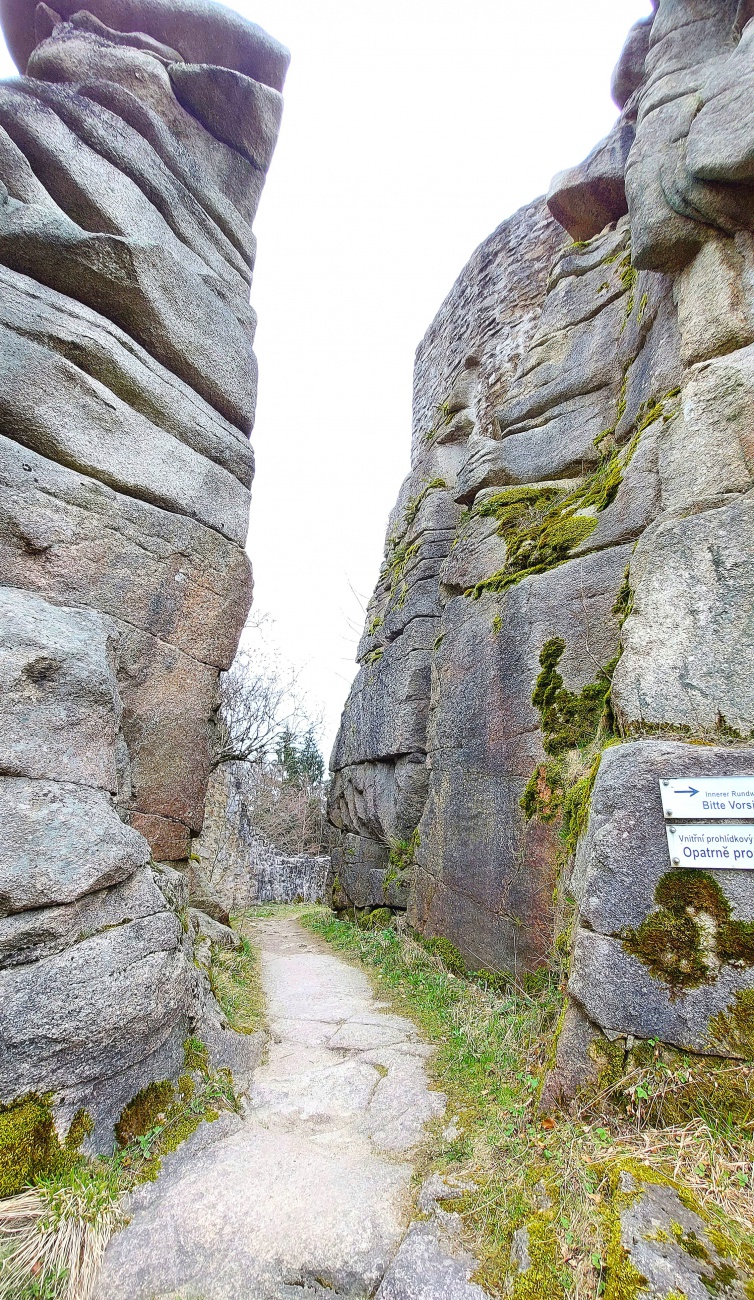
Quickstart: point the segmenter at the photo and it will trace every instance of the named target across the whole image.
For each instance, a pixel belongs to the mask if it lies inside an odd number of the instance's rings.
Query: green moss
[[[539,1215],[526,1225],[528,1252],[531,1263],[530,1267],[514,1276],[510,1294],[513,1300],[541,1300],[546,1297],[550,1300],[556,1300],[567,1295],[566,1280],[570,1281],[568,1270],[564,1269],[552,1213],[546,1212]]]
[[[151,1083],[143,1089],[126,1105],[115,1127],[115,1135],[121,1149],[148,1133],[158,1122],[158,1116],[163,1120],[165,1113],[175,1101],[176,1091],[172,1083],[168,1080]]]
[[[742,1056],[745,1060],[754,1060],[754,990],[738,991],[735,995],[734,1002],[710,1021],[709,1031],[711,1045],[723,1051]]]
[[[626,300],[623,320],[621,326],[621,334],[632,316],[635,304],[635,293],[638,274],[631,261],[630,247],[619,264],[619,277],[626,294]]]
[[[609,725],[609,701],[612,677],[617,658],[604,667],[595,681],[588,683],[578,692],[567,691],[557,667],[566,648],[563,638],[557,637],[545,643],[540,654],[540,671],[532,697],[532,703],[540,711],[545,753],[557,755],[570,748],[582,748],[594,740],[600,727]]]
[[[652,424],[661,418],[667,421],[676,413],[667,413],[666,406],[680,396],[680,388],[674,388],[661,397],[648,399],[639,406],[635,423],[635,430],[639,434]]]
[[[391,544],[390,554],[385,561],[380,576],[380,580],[389,580],[388,604],[396,599],[398,607],[402,607],[407,594],[407,585],[404,577],[406,569],[410,562],[418,553],[420,549],[420,544],[417,540],[411,543]]]
[[[501,996],[509,995],[515,984],[515,979],[511,972],[504,970],[497,971],[481,970],[474,973],[474,980],[481,986]]]
[[[81,1109],[74,1116],[64,1142],[65,1149],[69,1152],[78,1152],[84,1141],[94,1130],[95,1126],[94,1121],[86,1110]]]
[[[497,613],[492,620],[492,628],[493,634],[496,638],[500,633],[503,626],[502,614]]]
[[[427,938],[418,935],[419,941],[426,951],[439,958],[446,970],[459,977],[464,977],[467,973],[466,964],[458,948],[448,939],[442,936],[435,936]]]
[[[361,929],[368,930],[383,930],[389,928],[392,923],[392,913],[388,907],[379,907],[367,913],[359,919],[359,925]]]
[[[405,873],[411,871],[415,864],[415,855],[420,843],[418,827],[407,840],[394,840],[390,842],[388,857],[388,867],[383,879],[383,887],[386,891],[391,885],[399,881]]]
[[[418,827],[407,840],[395,840],[391,842],[388,857],[389,863],[398,873],[409,869],[415,864],[415,855],[420,845],[420,837]]]
[[[566,852],[574,854],[579,839],[585,830],[587,824],[592,793],[601,761],[602,750],[595,757],[588,773],[575,782],[567,791],[563,803],[563,817],[562,834]]]
[[[596,1082],[596,1095],[604,1094],[609,1088],[613,1087],[624,1077],[626,1054],[625,1042],[622,1038],[611,1041],[602,1036],[594,1038],[589,1046],[588,1054],[597,1067]]]
[[[623,946],[626,951],[638,957],[651,973],[664,981],[673,989],[697,987],[709,981],[711,973],[700,946],[700,937],[696,922],[691,918],[662,911],[650,914],[637,930],[627,930],[623,936]]]
[[[498,522],[498,533],[502,536],[525,521],[531,522],[532,514],[539,520],[543,514],[562,494],[556,488],[538,488],[527,486],[519,486],[505,489],[489,497],[471,511],[468,517],[495,518]]]
[[[600,1111],[617,1110],[644,1127],[661,1128],[681,1127],[702,1119],[711,1131],[729,1133],[734,1125],[748,1130],[754,1120],[754,1078],[740,1069],[739,1063],[720,1057],[686,1053],[652,1041],[636,1044],[625,1055],[624,1064],[616,1073],[606,1075],[596,1094]],[[605,1088],[610,1090],[609,1101],[605,1100]]]
[[[659,881],[655,890],[655,900],[660,906],[677,915],[704,912],[710,915],[719,923],[726,921],[731,915],[731,906],[717,880],[705,872],[694,870],[677,870],[665,874]]]
[[[754,924],[732,918],[730,905],[717,880],[707,873],[696,870],[679,870],[665,874],[658,883],[654,896],[660,910],[651,913],[638,928],[624,931],[621,937],[626,950],[639,958],[651,973],[668,984],[673,991],[696,987],[715,980],[723,963],[745,968],[754,965]]]
[[[383,657],[384,651],[384,646],[379,646],[370,652],[365,658],[364,663],[368,664],[372,664],[379,661]]]
[[[639,433],[623,452],[615,448],[604,453],[597,466],[575,490],[566,494],[554,488],[514,487],[497,493],[472,510],[472,516],[497,518],[498,533],[506,539],[506,560],[503,568],[463,594],[477,600],[484,592],[503,592],[526,577],[543,573],[567,561],[573,551],[591,535],[597,526],[599,514],[615,500],[626,467],[635,451]],[[600,434],[600,439],[615,432],[613,428]]]
[[[183,1043],[184,1053],[184,1063],[186,1071],[196,1071],[205,1076],[209,1073],[209,1052],[205,1044],[195,1037],[190,1037]]]
[[[557,818],[562,808],[565,789],[565,782],[562,765],[558,760],[537,765],[530,777],[520,802],[527,820],[537,817],[544,822],[551,822]]]
[[[705,1225],[705,1234],[716,1252],[722,1258],[736,1261],[750,1276],[754,1275],[754,1244],[751,1239],[734,1241],[730,1234],[718,1223]],[[750,1293],[745,1285],[745,1293],[748,1297]]]
[[[436,478],[426,484],[424,488],[414,497],[410,497],[404,511],[404,530],[408,530],[413,523],[423,502],[431,491],[438,489],[446,489],[446,482],[441,478]]]
[[[617,1188],[617,1170],[613,1176],[614,1193],[611,1202],[603,1217],[605,1242],[604,1277],[603,1300],[637,1300],[646,1292],[647,1280],[634,1265],[622,1242],[621,1221],[621,1212],[630,1205],[638,1193],[621,1192]]]
[[[633,605],[633,593],[630,582],[630,570],[628,566],[625,571],[623,580],[614,605],[611,612],[618,618],[619,624],[621,628],[632,611]]]
[[[378,615],[370,623],[367,630],[367,635],[371,636],[375,634],[381,625],[382,626],[384,621],[382,617]]]
[[[0,1107],[0,1198],[15,1195],[38,1178],[62,1174],[79,1161],[78,1150],[85,1137],[93,1130],[93,1123],[86,1111],[79,1111],[73,1120],[64,1143],[59,1141],[51,1105],[51,1095],[40,1096],[31,1092],[13,1102]]]
[[[693,1230],[684,1231],[683,1227],[676,1222],[671,1222],[670,1229],[673,1238],[680,1247],[693,1258],[707,1263],[711,1262],[711,1256],[704,1244]]]
[[[179,1115],[173,1116],[172,1121],[165,1131],[159,1135],[159,1143],[157,1159],[175,1150],[193,1135],[202,1121],[213,1122],[219,1117],[219,1112],[212,1108],[203,1108],[196,1111],[187,1108]],[[160,1172],[158,1163],[157,1172]]]

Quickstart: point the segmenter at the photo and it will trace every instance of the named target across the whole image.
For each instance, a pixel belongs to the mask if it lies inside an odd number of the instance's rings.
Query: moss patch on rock
[[[164,1122],[166,1112],[175,1101],[176,1093],[174,1085],[168,1080],[151,1083],[137,1094],[125,1107],[115,1127],[116,1138],[121,1148],[147,1133],[157,1122]]]
[[[537,817],[545,823],[555,821],[562,809],[566,783],[562,763],[554,760],[536,766],[527,784],[520,802],[527,820]]]
[[[504,489],[474,507],[463,523],[474,517],[498,519],[498,533],[506,540],[506,558],[503,568],[465,591],[466,596],[477,599],[485,592],[502,592],[525,578],[544,573],[568,560],[575,549],[588,539],[597,527],[599,514],[615,501],[626,469],[636,451],[645,423],[646,412],[627,446],[619,448],[606,442],[596,468],[572,491],[525,485]],[[650,402],[653,418],[658,418],[665,407]],[[599,435],[598,444],[615,434],[613,427]]]
[[[429,937],[417,936],[422,947],[429,953],[439,958],[446,970],[459,977],[467,975],[467,966],[459,949],[448,939],[442,936],[435,936]]]
[[[666,982],[673,993],[715,981],[723,964],[746,968],[754,966],[754,923],[733,918],[731,906],[717,880],[703,870],[680,870],[665,873],[654,890],[658,910],[651,912],[638,928],[623,931],[621,937],[625,950],[638,958],[654,976]]]
[[[558,636],[545,643],[539,657],[540,671],[531,700],[540,713],[545,753],[556,756],[571,748],[584,748],[594,740],[600,728],[607,731],[611,729],[610,693],[613,673],[618,660],[617,656],[600,670],[595,680],[586,684],[578,691],[571,691],[565,688],[562,675],[556,670],[566,647],[565,641]]]
[[[709,1028],[710,1042],[712,1046],[748,1060],[754,1060],[754,990],[738,990],[735,995],[733,1003],[724,1011],[711,1020]]]
[[[9,1104],[0,1106],[0,1197],[8,1197],[16,1194],[39,1178],[63,1174],[78,1162],[79,1146],[94,1127],[91,1118],[83,1109],[75,1117],[63,1143],[58,1136],[51,1104],[52,1096],[29,1093]]]

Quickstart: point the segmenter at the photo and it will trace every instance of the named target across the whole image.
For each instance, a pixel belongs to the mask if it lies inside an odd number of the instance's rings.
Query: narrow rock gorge
[[[673,777],[754,775],[754,626],[752,622],[752,414],[754,410],[754,10],[743,0],[662,0],[632,29],[613,79],[617,125],[583,163],[556,176],[549,193],[506,220],[473,254],[419,345],[415,364],[412,466],[390,518],[383,561],[358,653],[359,666],[333,753],[330,818],[341,834],[334,858],[336,908],[405,910],[419,932],[447,937],[474,968],[522,973],[548,963],[554,950],[570,960],[567,1008],[544,1104],[571,1095],[601,1060],[623,1058],[642,1039],[733,1059],[754,1054],[754,881],[747,871],[686,872],[670,864],[658,780]]]
[[[0,83],[0,608],[0,807],[3,847],[0,864],[0,1104],[30,1094],[51,1096],[61,1133],[81,1109],[94,1118],[94,1147],[111,1147],[113,1124],[127,1101],[153,1080],[177,1076],[186,1034],[199,1032],[221,1060],[243,1070],[243,1054],[192,958],[186,870],[192,834],[201,830],[219,673],[230,666],[251,601],[251,571],[244,551],[254,459],[249,442],[255,403],[254,314],[248,302],[255,248],[251,227],[278,132],[288,51],[229,9],[195,0],[93,0],[88,4],[2,0],[2,27],[21,76]]]

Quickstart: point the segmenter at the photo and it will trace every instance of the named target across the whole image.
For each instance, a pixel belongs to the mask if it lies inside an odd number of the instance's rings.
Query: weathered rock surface
[[[580,905],[569,992],[590,1019],[610,1037],[626,1032],[638,1038],[653,1038],[695,1051],[715,1053],[721,1044],[710,1023],[735,1008],[736,994],[754,988],[754,971],[739,959],[726,960],[717,933],[728,917],[709,915],[702,902],[681,907],[681,912],[706,932],[699,945],[705,970],[683,969],[694,952],[677,950],[669,938],[655,950],[649,936],[645,953],[639,940],[649,917],[657,928],[665,921],[668,935],[674,913],[656,899],[662,881],[677,881],[668,854],[659,783],[662,778],[713,775],[754,775],[754,749],[703,747],[676,742],[643,740],[605,750],[595,784],[587,831],[579,846],[572,886]],[[726,869],[714,869],[714,883],[725,901],[723,907],[733,920],[749,923],[754,919],[754,878],[749,871],[736,870],[732,857]]]
[[[654,1038],[683,1049],[742,1057],[754,1054],[744,1023],[754,986],[746,935],[754,918],[748,872],[686,872],[674,892],[657,781],[664,777],[753,772],[754,702],[752,644],[752,351],[754,347],[754,257],[752,250],[754,31],[751,6],[702,0],[662,0],[632,29],[613,79],[613,94],[621,112],[614,129],[583,163],[556,176],[547,201],[520,210],[474,254],[417,351],[412,471],[391,517],[382,571],[368,611],[356,678],[333,753],[330,817],[343,836],[338,864],[348,901],[383,902],[395,861],[401,861],[409,918],[422,931],[448,936],[473,966],[530,969],[549,960],[557,930],[562,954],[569,897],[577,906],[570,971],[571,1000],[547,1102],[572,1094],[594,1071],[592,1040]]]
[[[66,2],[54,10],[20,0],[3,0],[1,21],[22,75],[0,84],[0,812],[2,816],[0,1101],[49,1090],[63,1119],[82,1105],[96,1118],[95,1143],[107,1148],[118,1112],[142,1086],[179,1068],[182,1042],[190,1031],[229,1038],[179,919],[189,904],[186,877],[148,861],[183,863],[202,821],[219,671],[230,666],[251,599],[251,574],[244,552],[253,464],[249,441],[257,387],[249,290],[255,250],[250,226],[277,135],[287,52],[258,28],[218,5],[157,0],[95,0],[86,12]]]
[[[683,1294],[689,1300],[704,1300],[715,1292],[732,1300],[744,1300],[751,1281],[735,1261],[720,1252],[720,1246],[713,1244],[714,1226],[684,1204],[684,1200],[672,1186],[640,1182],[629,1173],[619,1174],[618,1197],[624,1204],[619,1211],[621,1244],[634,1269],[644,1280],[641,1291],[651,1300],[662,1300],[674,1294]]]

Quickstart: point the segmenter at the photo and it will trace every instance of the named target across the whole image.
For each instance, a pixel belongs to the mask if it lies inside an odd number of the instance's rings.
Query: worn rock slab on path
[[[228,1115],[202,1129],[165,1163],[159,1180],[134,1194],[131,1223],[108,1246],[97,1295],[102,1300],[269,1300],[318,1295],[364,1298],[374,1296],[397,1254],[412,1215],[412,1152],[420,1141],[425,1123],[444,1112],[446,1098],[428,1087],[424,1063],[434,1049],[422,1042],[412,1022],[392,1014],[376,999],[365,974],[340,959],[288,917],[256,923],[271,1036],[266,1060],[254,1077],[245,1118]],[[474,1262],[455,1268],[458,1298],[483,1295],[476,1286],[465,1284]]]

